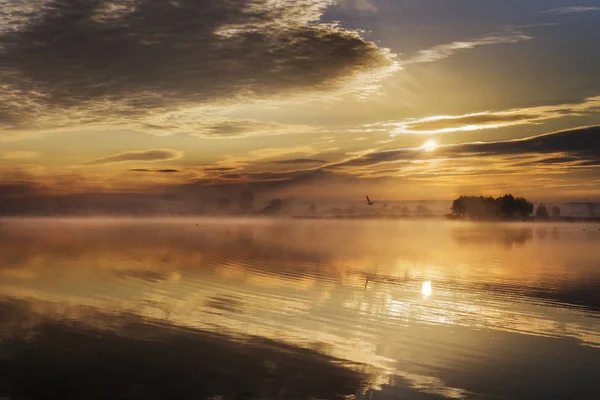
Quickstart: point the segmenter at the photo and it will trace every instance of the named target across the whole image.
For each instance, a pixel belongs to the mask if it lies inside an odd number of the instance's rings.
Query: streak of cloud
[[[500,44],[513,44],[534,39],[533,37],[518,31],[510,31],[506,33],[494,34],[482,37],[477,39],[464,41],[457,41],[445,44],[435,46],[431,48],[419,51],[410,57],[400,61],[401,66],[423,63],[431,63],[453,56],[455,53],[476,48],[482,46]]]
[[[283,164],[281,165],[290,164],[325,164],[326,162],[325,160],[313,159],[290,159],[286,160],[281,160],[271,161],[271,163],[276,164]]]
[[[548,120],[589,115],[600,112],[600,96],[586,98],[581,103],[575,103],[529,107],[499,111],[488,111],[459,115],[444,115],[415,119],[409,119],[401,121],[391,121],[365,125],[362,131],[371,131],[375,130],[379,132],[386,131],[393,137],[403,134],[438,134],[465,131],[473,131],[500,128],[520,125],[539,124]]]
[[[126,171],[128,172],[132,172],[151,173],[169,173],[167,174],[173,173],[177,173],[181,172],[180,170],[176,169],[151,169],[138,168],[134,169],[130,169]]]
[[[133,151],[129,151],[114,155],[90,161],[83,164],[90,166],[103,165],[115,163],[138,161],[145,162],[152,162],[172,160],[181,158],[184,154],[180,151],[165,149],[152,149],[154,150]]]
[[[544,13],[561,14],[568,14],[583,13],[593,11],[600,11],[600,7],[592,6],[572,6],[568,7],[563,7],[555,8],[544,11]]]

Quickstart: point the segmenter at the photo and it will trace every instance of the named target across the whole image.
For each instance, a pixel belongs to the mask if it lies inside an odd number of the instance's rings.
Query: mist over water
[[[0,219],[0,398],[135,399],[187,398],[258,399],[340,398],[399,399],[595,399],[600,389],[600,229],[597,224],[507,223],[472,223],[435,220],[397,221],[254,219],[57,219]]]

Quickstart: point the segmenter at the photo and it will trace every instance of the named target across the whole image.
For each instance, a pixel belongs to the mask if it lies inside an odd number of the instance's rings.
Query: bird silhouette
[[[372,205],[376,203],[370,200],[368,194],[367,197],[366,195],[367,205],[371,206]]]

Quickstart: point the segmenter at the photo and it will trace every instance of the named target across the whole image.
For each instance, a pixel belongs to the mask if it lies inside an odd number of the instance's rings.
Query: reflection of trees
[[[472,229],[464,229],[458,228],[453,231],[452,235],[454,240],[461,244],[486,244],[491,243],[502,244],[508,247],[515,245],[522,245],[533,239],[533,229],[529,228],[499,228],[480,229],[476,230]]]

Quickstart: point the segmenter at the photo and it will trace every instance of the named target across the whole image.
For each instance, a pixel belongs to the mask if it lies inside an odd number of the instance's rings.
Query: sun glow
[[[422,285],[421,292],[423,296],[423,297],[427,298],[428,297],[432,294],[432,285],[431,281],[424,281]]]
[[[437,149],[438,145],[438,143],[434,140],[428,140],[423,144],[422,149],[424,149],[426,151],[431,152]]]

